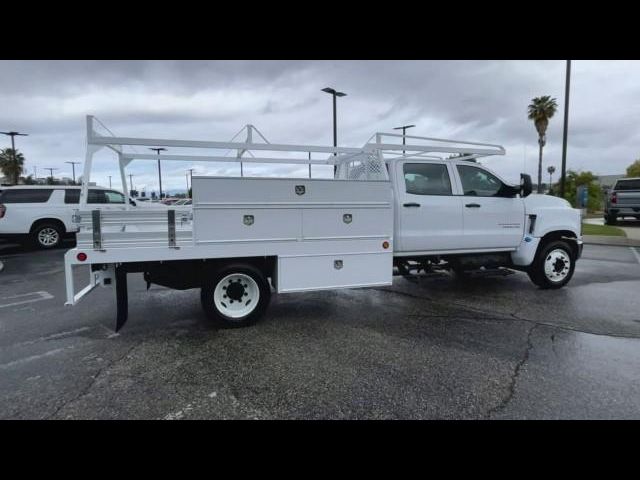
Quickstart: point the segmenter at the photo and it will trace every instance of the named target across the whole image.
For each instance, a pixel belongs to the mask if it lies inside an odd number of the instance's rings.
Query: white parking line
[[[45,291],[40,291],[36,292],[33,292],[6,297],[0,298],[0,301],[23,299],[17,301],[11,301],[8,303],[0,303],[0,308],[2,308],[25,304],[46,300],[52,299],[55,297],[49,293]],[[37,297],[35,298],[24,299],[24,297]]]
[[[32,340],[28,340],[20,343],[15,344],[12,346],[24,346],[51,340],[55,340],[61,338],[72,336],[79,333],[88,331],[96,327],[87,327],[87,326],[71,330],[40,337]]]
[[[0,364],[0,371],[17,365],[35,360],[57,354],[63,351],[75,347],[71,346],[69,347],[64,347],[51,350],[44,353],[23,358],[9,362],[4,364]]]
[[[631,250],[639,264],[640,264],[640,253],[636,247],[630,247]]]
[[[4,364],[0,364],[0,370],[5,370],[15,366],[19,365],[43,358],[45,358],[62,352],[71,350],[89,345],[94,343],[91,341],[81,343],[58,348],[47,351],[41,354],[34,355],[17,359]]]

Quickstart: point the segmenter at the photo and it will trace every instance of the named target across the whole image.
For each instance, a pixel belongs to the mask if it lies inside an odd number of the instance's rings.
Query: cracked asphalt
[[[219,330],[210,325],[201,311],[198,290],[180,292],[154,286],[148,292],[140,274],[129,276],[130,320],[119,334],[114,334],[115,296],[111,289],[97,289],[76,307],[64,307],[63,251],[26,251],[0,244],[0,260],[5,264],[0,276],[0,419],[573,419],[607,419],[640,418],[640,261],[630,248],[587,245],[569,287],[555,291],[540,291],[521,273],[460,279],[445,274],[413,281],[397,277],[391,287],[276,295],[263,322],[247,329]],[[79,271],[78,282],[86,280],[86,271]]]

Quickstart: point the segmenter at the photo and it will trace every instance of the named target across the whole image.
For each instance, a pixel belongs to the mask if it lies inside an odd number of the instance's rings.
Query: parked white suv
[[[73,215],[78,206],[81,187],[77,186],[21,186],[3,187],[0,193],[0,238],[14,239],[22,243],[31,241],[38,248],[49,249],[59,246],[64,237],[75,235],[79,228],[72,220]],[[92,209],[124,209],[125,196],[120,192],[102,187],[95,186],[88,189],[88,203]],[[132,205],[138,205],[132,200]]]

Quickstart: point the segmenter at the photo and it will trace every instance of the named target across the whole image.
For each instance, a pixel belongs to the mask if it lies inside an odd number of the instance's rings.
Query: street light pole
[[[189,172],[189,181],[192,189],[192,184],[193,168],[192,168],[188,170]],[[189,194],[189,189],[187,189],[187,194],[189,198],[192,198],[192,191],[190,196]]]
[[[337,106],[336,97],[342,97],[346,96],[346,93],[337,91],[332,88],[329,87],[322,89],[322,91],[331,94],[333,98],[333,146],[337,148]],[[334,152],[334,156],[336,156],[338,152]]]
[[[51,168],[47,167],[43,169],[51,171],[50,172],[50,177],[53,184],[53,171],[59,169],[57,168]]]
[[[565,93],[564,118],[563,141],[561,173],[560,186],[560,197],[564,198],[565,191],[566,171],[566,156],[567,146],[568,124],[569,104],[570,84],[571,64],[571,60],[567,60],[566,66]]]
[[[68,163],[72,165],[73,177],[73,181],[74,185],[76,183],[75,170],[75,164],[80,164],[81,162],[66,161],[65,163]]]
[[[108,176],[109,180],[109,188],[112,188],[112,184],[111,180],[112,176],[110,175]]]
[[[405,126],[395,127],[394,130],[398,130],[402,129],[403,133],[403,147],[406,145],[406,141],[405,137],[406,133],[406,129],[415,127],[415,125],[403,125]],[[404,147],[403,150],[403,156],[405,153]]]
[[[161,173],[160,152],[162,151],[166,151],[167,149],[163,147],[157,148],[149,147],[149,149],[154,151],[157,153],[158,157],[158,164],[159,186],[159,196],[160,202],[162,199],[162,186]]]
[[[7,135],[11,137],[12,151],[12,158],[15,165],[16,162],[16,154],[14,138],[16,136],[28,136],[28,134],[26,134],[14,131],[11,131],[7,132],[0,132],[1,133]],[[19,178],[15,178],[15,184],[17,184]]]
[[[132,191],[135,191],[135,189],[133,185],[132,178],[134,176],[133,174],[129,174],[130,180],[130,185],[129,183],[130,189],[130,195]]]

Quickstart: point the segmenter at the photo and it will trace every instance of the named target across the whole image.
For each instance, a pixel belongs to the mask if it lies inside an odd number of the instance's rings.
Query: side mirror
[[[532,183],[531,176],[527,174],[522,173],[520,176],[520,193],[523,198],[529,196],[532,192]]]

